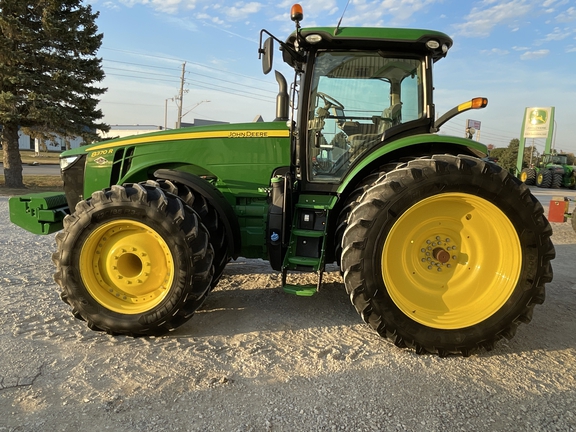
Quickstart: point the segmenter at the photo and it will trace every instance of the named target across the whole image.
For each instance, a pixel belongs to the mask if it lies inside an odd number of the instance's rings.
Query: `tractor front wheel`
[[[65,218],[63,231],[56,236],[57,252],[52,256],[57,268],[55,279],[62,289],[61,299],[71,306],[75,316],[86,321],[91,329],[105,331],[112,334],[143,335],[158,335],[173,329],[187,321],[203,302],[209,290],[213,272],[213,250],[209,242],[209,235],[196,214],[176,196],[164,192],[154,181],[142,184],[117,185],[103,191],[95,192],[90,199],[79,203],[74,213]]]
[[[533,168],[524,168],[521,173],[520,176],[520,180],[523,182],[528,185],[534,185],[536,180],[536,170]]]
[[[454,353],[468,355],[480,348],[492,349],[494,343],[502,337],[511,338],[520,322],[530,322],[534,306],[543,302],[546,283],[552,280],[551,260],[555,253],[550,238],[552,231],[541,206],[526,186],[496,165],[468,156],[435,155],[431,158],[416,159],[388,173],[366,192],[352,210],[343,237],[342,266],[346,288],[354,305],[365,321],[382,336],[392,339],[397,346],[414,348],[419,353],[436,353],[442,356]]]

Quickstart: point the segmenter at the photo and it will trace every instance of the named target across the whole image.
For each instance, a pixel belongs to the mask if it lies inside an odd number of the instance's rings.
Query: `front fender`
[[[224,224],[229,240],[228,250],[229,256],[235,259],[240,255],[241,241],[240,227],[235,212],[230,204],[219,190],[209,182],[195,175],[185,172],[168,169],[159,169],[153,173],[155,178],[168,180],[183,184],[200,194],[215,208]]]

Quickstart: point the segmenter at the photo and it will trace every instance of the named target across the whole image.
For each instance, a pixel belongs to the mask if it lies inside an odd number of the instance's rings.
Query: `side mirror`
[[[274,46],[273,42],[274,42],[272,37],[268,37],[264,42],[263,47],[260,51],[262,55],[262,62],[263,74],[267,74],[271,71],[273,62],[273,52]]]

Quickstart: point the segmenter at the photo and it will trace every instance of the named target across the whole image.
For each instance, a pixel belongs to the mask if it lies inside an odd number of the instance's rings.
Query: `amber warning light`
[[[464,103],[459,105],[458,107],[458,111],[460,112],[471,109],[479,109],[484,108],[486,107],[488,103],[488,99],[486,98],[473,98],[473,99]]]
[[[302,21],[303,19],[303,10],[301,5],[299,4],[294,4],[291,9],[291,20],[297,22]]]

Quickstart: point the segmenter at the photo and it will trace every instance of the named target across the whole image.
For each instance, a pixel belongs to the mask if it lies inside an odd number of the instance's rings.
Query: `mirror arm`
[[[259,47],[258,51],[259,57],[260,60],[262,55],[266,51],[262,47],[263,34],[265,33],[278,43],[282,48],[284,50],[289,53],[290,56],[297,61],[303,62],[305,58],[300,54],[292,48],[282,41],[266,30],[262,29],[260,33],[259,42]]]

